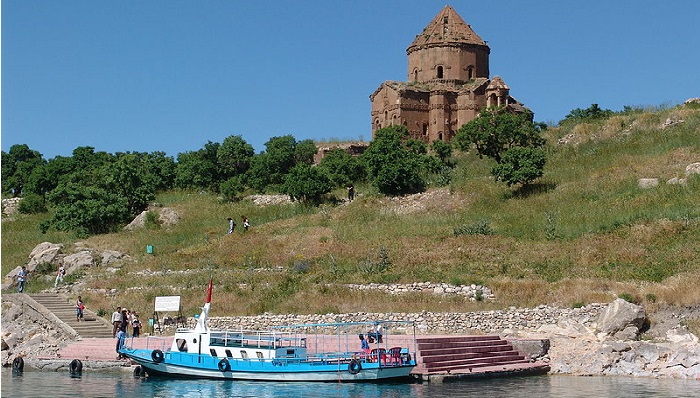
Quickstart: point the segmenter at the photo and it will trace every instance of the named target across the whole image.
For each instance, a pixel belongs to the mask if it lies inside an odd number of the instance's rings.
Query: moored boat
[[[211,305],[212,285],[210,280],[205,304],[194,328],[177,329],[170,347],[165,347],[162,339],[150,336],[145,349],[130,348],[127,343],[119,352],[137,363],[150,375],[174,377],[253,380],[270,381],[332,381],[355,382],[407,378],[415,365],[415,324],[410,321],[388,321],[324,323],[281,326],[262,331],[242,330],[213,330],[208,327],[208,313]]]

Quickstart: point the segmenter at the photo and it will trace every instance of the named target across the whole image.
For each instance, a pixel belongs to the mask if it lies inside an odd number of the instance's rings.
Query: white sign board
[[[180,296],[157,296],[155,299],[155,310],[153,311],[160,312],[178,312],[180,309]]]

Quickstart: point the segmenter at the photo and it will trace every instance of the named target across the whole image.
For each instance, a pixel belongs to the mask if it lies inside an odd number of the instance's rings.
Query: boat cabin
[[[213,357],[245,359],[303,358],[307,356],[306,337],[296,337],[289,333],[264,331],[248,332],[212,331],[208,333],[198,333],[191,330],[178,330],[172,344],[171,351],[176,352],[198,354],[209,354]]]

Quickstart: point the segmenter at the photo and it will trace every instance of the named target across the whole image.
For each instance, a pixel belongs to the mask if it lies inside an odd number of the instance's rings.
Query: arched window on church
[[[418,70],[416,67],[413,71],[413,81],[416,82],[418,81]]]
[[[427,123],[423,123],[422,128],[422,132],[424,136],[427,136],[428,134],[428,125]]]
[[[468,66],[467,69],[468,80],[472,80],[474,77],[474,67],[472,66]]]
[[[393,114],[392,119],[391,125],[393,126],[398,125],[397,121],[397,117],[398,116],[394,115]]]
[[[495,93],[493,93],[487,97],[487,107],[497,107],[498,105],[498,98]]]
[[[443,77],[443,66],[438,66],[437,69],[437,77],[438,79],[442,79]]]
[[[441,131],[439,132],[438,133],[438,140],[443,141],[443,132]]]

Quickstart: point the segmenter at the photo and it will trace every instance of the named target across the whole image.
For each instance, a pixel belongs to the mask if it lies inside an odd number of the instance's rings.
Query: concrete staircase
[[[451,336],[447,337],[417,338],[420,373],[427,374],[481,373],[495,371],[517,371],[524,368],[531,368],[532,362],[527,359],[520,353],[507,341],[497,336]]]
[[[84,321],[78,322],[76,319],[76,311],[75,304],[63,297],[53,293],[38,293],[28,295],[38,303],[50,311],[64,323],[75,330],[81,338],[112,338],[112,325],[108,322],[87,309],[84,312]]]

